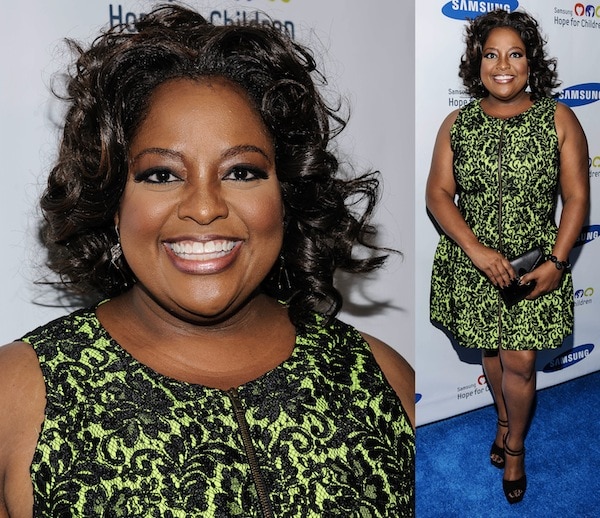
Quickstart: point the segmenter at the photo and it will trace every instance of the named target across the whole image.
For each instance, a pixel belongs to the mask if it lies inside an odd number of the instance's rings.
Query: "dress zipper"
[[[246,419],[244,406],[239,396],[237,389],[233,388],[226,391],[232,403],[235,417],[239,427],[244,448],[249,464],[261,508],[263,518],[273,518],[274,516],[271,506],[266,486],[260,470],[255,449],[253,445],[247,420]]]
[[[498,171],[497,175],[498,179],[498,200],[499,198],[498,207],[498,250],[504,255],[502,233],[502,221],[503,213],[502,206],[503,200],[502,177],[502,158],[503,146],[504,130],[506,121],[502,120],[500,131],[500,135],[498,149]],[[502,310],[500,297],[498,297],[498,347],[500,350],[502,343]]]

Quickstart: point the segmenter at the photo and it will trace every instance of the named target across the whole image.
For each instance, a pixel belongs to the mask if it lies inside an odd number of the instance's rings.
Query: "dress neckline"
[[[126,365],[144,372],[149,376],[158,380],[162,380],[170,385],[174,384],[194,390],[201,390],[224,394],[234,389],[240,391],[258,384],[263,384],[265,380],[281,371],[289,364],[296,363],[300,354],[301,347],[304,342],[304,333],[300,333],[297,329],[293,348],[291,354],[281,362],[258,377],[248,381],[239,385],[233,386],[229,389],[223,389],[200,383],[187,382],[159,372],[136,358],[119,343],[108,331],[101,322],[96,313],[96,308],[106,301],[103,301],[93,307],[81,311],[86,315],[93,320],[102,338],[108,342],[120,360],[126,361]]]
[[[484,98],[478,98],[477,101],[477,105],[482,114],[487,118],[495,120],[504,121],[508,121],[519,118],[527,114],[535,108],[537,107],[541,99],[536,100],[532,102],[531,106],[530,106],[525,110],[521,112],[511,116],[507,117],[501,117],[492,115],[486,112],[481,103]]]

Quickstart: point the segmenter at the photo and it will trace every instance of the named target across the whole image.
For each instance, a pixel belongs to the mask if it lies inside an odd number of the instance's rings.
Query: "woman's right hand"
[[[508,286],[512,280],[516,278],[516,274],[509,261],[505,256],[498,251],[478,243],[473,249],[465,252],[477,268],[485,274],[493,285],[500,288]]]

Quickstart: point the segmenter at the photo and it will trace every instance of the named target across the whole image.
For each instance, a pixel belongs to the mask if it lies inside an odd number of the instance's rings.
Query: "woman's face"
[[[526,47],[519,35],[514,29],[506,27],[492,29],[482,49],[482,58],[480,70],[481,81],[490,94],[497,99],[503,101],[511,101],[523,93],[527,85],[529,72],[529,67],[526,55]]]
[[[135,289],[141,288],[164,308],[182,318],[193,321],[206,321],[225,318],[248,299],[267,275],[278,256],[282,244],[283,228],[283,205],[275,168],[274,147],[267,129],[241,89],[221,78],[198,80],[172,80],[158,87],[152,96],[149,111],[132,141],[129,156],[129,173],[116,221],[119,228],[124,255],[138,282]]]

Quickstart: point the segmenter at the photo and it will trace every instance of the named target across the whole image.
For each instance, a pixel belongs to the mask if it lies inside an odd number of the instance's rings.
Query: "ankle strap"
[[[525,447],[524,446],[519,450],[514,450],[510,449],[507,445],[507,438],[509,434],[508,433],[504,436],[503,440],[503,444],[506,455],[507,454],[511,456],[519,456],[524,455],[525,451]]]

